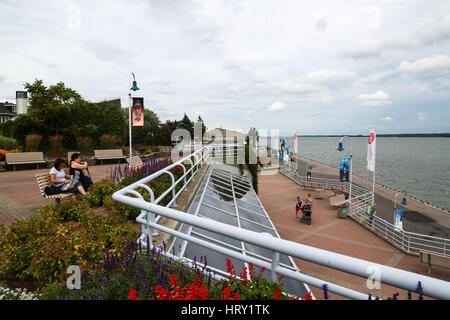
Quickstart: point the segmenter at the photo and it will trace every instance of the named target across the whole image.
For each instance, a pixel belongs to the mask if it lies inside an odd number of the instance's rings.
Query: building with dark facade
[[[0,123],[8,120],[14,118],[12,117],[16,116],[16,104],[12,103],[5,101],[7,102],[0,102]]]

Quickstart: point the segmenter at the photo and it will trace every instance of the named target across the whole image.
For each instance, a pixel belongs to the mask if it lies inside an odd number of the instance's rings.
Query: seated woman
[[[65,184],[70,184],[70,180],[70,176],[64,172],[65,159],[58,158],[55,162],[49,173],[51,182],[53,186],[57,189],[58,193],[72,193],[76,194],[77,199],[79,199],[79,194],[85,195],[86,193],[84,189],[80,182],[78,182],[71,188],[67,190],[61,190]]]
[[[86,192],[92,183],[92,180],[84,174],[83,169],[87,169],[88,165],[87,162],[81,162],[81,157],[80,153],[73,153],[71,157],[70,164],[69,174],[73,176],[77,181],[80,181]]]

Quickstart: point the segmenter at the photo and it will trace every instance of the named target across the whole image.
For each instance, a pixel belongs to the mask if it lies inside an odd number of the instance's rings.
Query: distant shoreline
[[[428,133],[418,134],[414,133],[410,134],[406,133],[404,134],[377,134],[377,137],[450,137],[450,133]],[[300,139],[302,137],[341,137],[344,135],[299,135]],[[368,137],[368,135],[347,135],[345,136],[354,137]]]

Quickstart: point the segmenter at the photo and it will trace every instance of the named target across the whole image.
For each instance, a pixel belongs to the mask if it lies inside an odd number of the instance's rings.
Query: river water
[[[393,188],[450,211],[450,138],[391,137],[377,137],[376,146],[376,182]],[[299,155],[335,167],[339,167],[339,158],[348,156],[352,147],[353,161],[353,173],[372,179],[373,173],[366,169],[367,161],[367,137],[345,137],[343,141],[344,151],[340,152],[336,150],[340,138],[334,137],[299,137],[298,144]],[[291,146],[290,151],[294,150],[292,137],[285,138],[287,145]]]

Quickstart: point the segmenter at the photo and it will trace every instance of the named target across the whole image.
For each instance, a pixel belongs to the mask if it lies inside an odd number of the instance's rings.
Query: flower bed
[[[18,153],[21,151],[18,149],[8,150],[0,149],[0,161],[4,161],[6,158],[6,154],[9,153]]]

